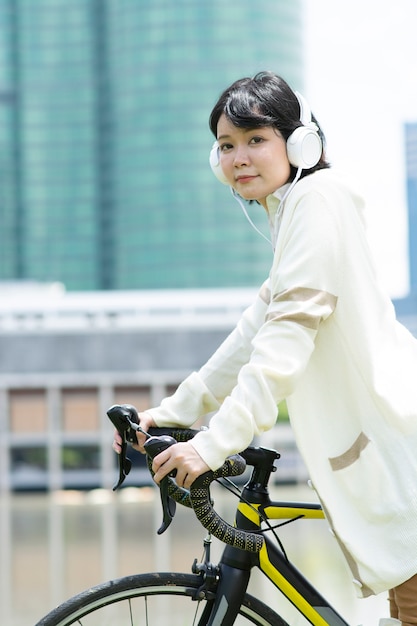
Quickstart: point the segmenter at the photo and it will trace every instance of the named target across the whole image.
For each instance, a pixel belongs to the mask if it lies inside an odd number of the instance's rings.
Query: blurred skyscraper
[[[250,228],[226,186],[219,185],[209,170],[208,155],[213,140],[208,128],[208,115],[220,92],[233,80],[268,68],[284,76],[293,86],[302,90],[303,58],[301,0],[150,0],[0,0],[0,280],[19,279],[62,282],[72,290],[250,286],[260,283],[268,270],[271,252],[266,242]],[[260,207],[252,207],[254,219],[264,221]]]

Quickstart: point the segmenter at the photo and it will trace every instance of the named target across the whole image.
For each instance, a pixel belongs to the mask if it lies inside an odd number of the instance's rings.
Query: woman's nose
[[[249,163],[249,159],[246,147],[244,146],[238,146],[235,151],[234,160],[234,165],[237,166],[247,165]]]

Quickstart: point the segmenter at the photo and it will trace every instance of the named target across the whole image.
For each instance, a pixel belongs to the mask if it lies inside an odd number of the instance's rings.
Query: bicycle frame
[[[239,604],[246,590],[252,568],[257,566],[272,583],[313,626],[348,626],[348,624],[290,561],[269,537],[265,536],[265,542],[259,553],[249,553],[231,546],[225,546],[220,563],[221,578],[217,589],[215,610],[209,625],[218,623],[225,624],[233,624]],[[237,510],[235,523],[237,528],[252,531],[261,529],[262,517],[269,520],[305,518],[306,519],[325,519],[320,505],[312,503],[292,503],[271,501],[267,491],[258,484],[250,483],[244,489]],[[221,615],[219,620],[219,610]]]

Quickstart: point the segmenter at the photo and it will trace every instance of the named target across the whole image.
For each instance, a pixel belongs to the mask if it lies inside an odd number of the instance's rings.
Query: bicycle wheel
[[[59,606],[38,622],[37,626],[159,626],[164,623],[173,626],[197,626],[207,602],[192,600],[201,584],[201,578],[197,575],[177,573],[151,573],[129,576],[102,584],[80,593]],[[267,606],[247,593],[235,622],[236,626],[252,624],[260,626],[289,626],[284,620]]]

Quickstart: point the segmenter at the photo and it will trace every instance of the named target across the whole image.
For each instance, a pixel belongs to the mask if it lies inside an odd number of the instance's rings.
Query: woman
[[[216,140],[211,163],[221,180],[231,186],[237,199],[256,201],[266,211],[274,253],[270,274],[253,305],[245,311],[236,328],[203,367],[189,376],[160,406],[140,414],[142,427],[174,425],[188,426],[203,415],[214,411],[207,430],[201,431],[192,441],[175,445],[157,456],[153,465],[157,482],[176,467],[178,484],[187,488],[200,473],[220,467],[226,457],[247,447],[255,436],[275,425],[278,403],[285,398],[296,440],[329,521],[351,569],[358,594],[363,597],[390,589],[391,614],[405,625],[417,624],[417,383],[417,341],[397,321],[389,298],[379,287],[365,235],[362,200],[330,171],[323,149],[323,135],[303,101],[280,77],[267,72],[237,81],[222,93],[211,114],[210,126]],[[114,449],[120,452],[120,437],[115,434]],[[138,448],[143,450],[143,437],[138,436]]]

